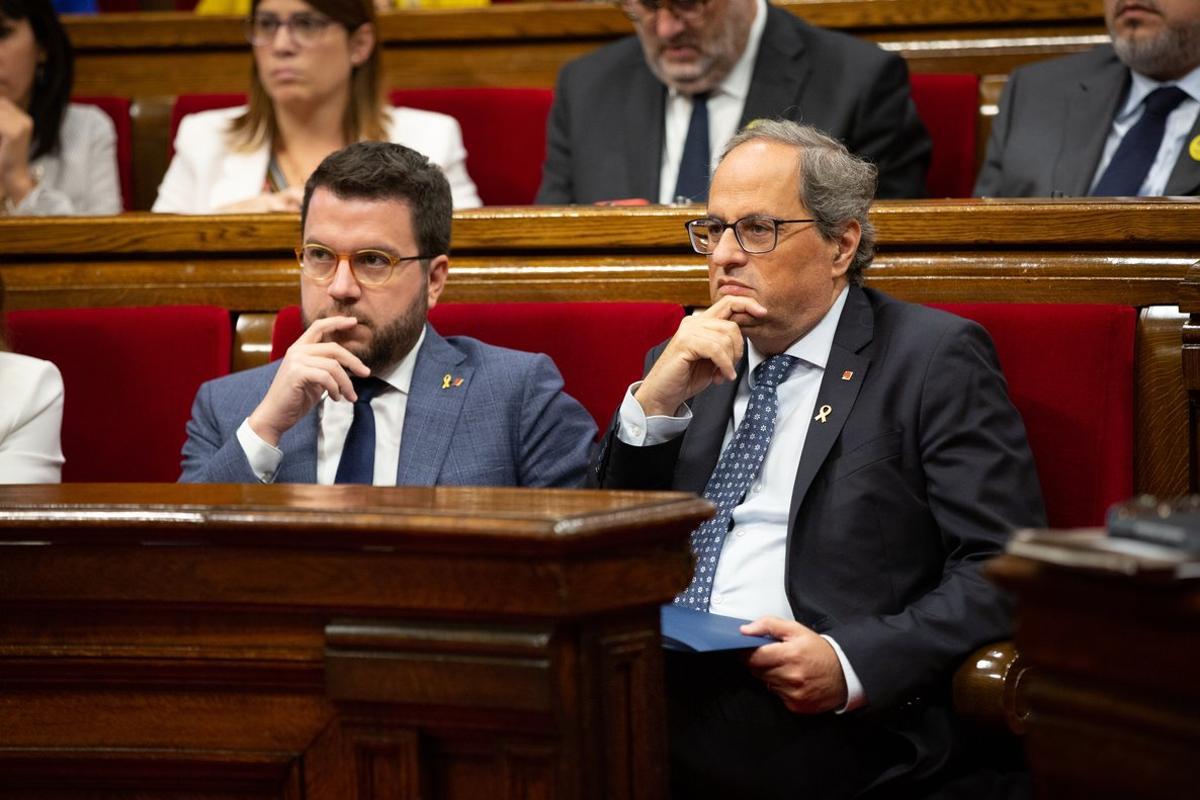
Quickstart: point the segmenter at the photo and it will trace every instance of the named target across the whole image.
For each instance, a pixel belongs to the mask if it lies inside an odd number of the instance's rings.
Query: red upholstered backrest
[[[546,123],[553,96],[553,90],[538,88],[479,87],[475,88],[414,89],[393,90],[389,95],[391,104],[439,112],[456,118],[461,126],[467,154],[467,169],[485,205],[521,205],[533,203],[540,181],[546,143]]]
[[[173,157],[175,136],[180,122],[184,116],[198,112],[241,105],[247,102],[245,93],[216,93],[214,94],[182,94],[177,96],[172,107],[168,152],[169,157]]]
[[[115,127],[118,171],[121,188],[123,209],[128,210],[132,208],[133,196],[132,135],[131,116],[130,112],[131,102],[128,98],[110,97],[74,97],[71,102],[96,106],[106,113],[112,120]]]
[[[1014,404],[1022,414],[1037,467],[1051,527],[1061,528],[1102,524],[1108,504],[1127,499],[1133,492],[1133,374],[1135,315],[1133,308],[1119,305],[997,304],[937,304],[940,308],[981,323],[993,337]]]
[[[63,479],[75,482],[175,481],[180,473],[181,449],[193,399],[201,382],[229,372],[231,351],[231,325],[228,311],[212,306],[11,311],[6,319],[13,350],[54,362],[63,374],[65,396],[62,438],[65,459]]]
[[[932,141],[932,159],[926,183],[927,195],[932,198],[971,196],[975,178],[978,113],[978,76],[963,74],[940,74],[918,73],[911,75],[912,96],[918,113],[928,130]]]
[[[580,401],[596,421],[602,432],[607,426],[627,386],[642,376],[643,358],[647,350],[673,334],[683,316],[680,305],[664,303],[501,303],[493,304],[441,304],[430,312],[430,321],[442,336],[467,335],[497,346],[550,355],[562,373],[567,392]],[[298,306],[283,308],[276,318],[272,339],[272,359],[281,357],[302,330]]]

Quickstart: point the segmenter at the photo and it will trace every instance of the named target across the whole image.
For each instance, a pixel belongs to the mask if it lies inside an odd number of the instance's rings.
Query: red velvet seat
[[[976,151],[979,99],[978,76],[965,74],[940,74],[919,73],[911,75],[912,96],[918,113],[929,132],[933,144],[931,164],[926,183],[927,195],[932,198],[955,197],[970,197],[974,186],[976,167]]]
[[[475,88],[404,89],[392,91],[389,96],[391,104],[439,112],[454,117],[460,124],[467,153],[467,170],[477,187],[484,205],[521,205],[533,203],[540,183],[546,145],[546,123],[553,96],[552,90],[537,88],[481,87]]]
[[[178,479],[186,425],[196,391],[203,381],[229,373],[231,350],[231,326],[228,310],[205,306],[12,311],[6,315],[13,350],[52,361],[59,367],[64,379],[64,415],[62,437],[65,459],[64,482],[166,482]]]
[[[600,431],[606,429],[626,387],[641,377],[645,352],[674,333],[683,315],[681,306],[665,303],[499,303],[495,304],[441,304],[430,312],[431,323],[444,336],[467,335],[494,345],[550,355],[562,373],[567,392],[580,401],[596,421]],[[302,331],[298,306],[283,308],[276,318],[272,339],[272,360],[281,356]]]
[[[133,201],[133,171],[132,146],[131,101],[125,97],[74,97],[71,102],[96,106],[106,113],[112,120],[115,126],[118,169],[122,197],[123,210],[131,210]]]
[[[1013,401],[1023,417],[1039,474],[1050,526],[1060,528],[1103,524],[1106,507],[1133,494],[1133,379],[1135,312],[1124,305],[994,304],[949,304],[936,306],[981,323],[992,335]]]
[[[539,185],[545,152],[546,124],[553,93],[550,89],[495,87],[475,88],[402,89],[389,92],[389,101],[393,104],[439,112],[456,118],[462,128],[464,143],[468,154],[467,168],[485,205],[519,205],[532,203]],[[172,113],[171,124],[172,156],[175,133],[182,116],[201,111],[234,106],[245,102],[245,94],[185,94],[177,97]]]

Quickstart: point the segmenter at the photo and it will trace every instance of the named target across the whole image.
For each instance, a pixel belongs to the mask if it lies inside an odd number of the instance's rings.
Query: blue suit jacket
[[[417,357],[405,415],[396,485],[577,486],[583,481],[595,431],[595,423],[579,403],[564,393],[561,376],[549,357],[495,347],[467,337],[442,338],[429,326]],[[236,430],[264,397],[280,364],[274,363],[204,383],[196,394],[183,451],[182,482],[258,483],[237,439]],[[278,483],[316,483],[318,412],[317,407],[282,436],[278,446],[285,453],[275,478]],[[464,379],[461,385],[443,389],[443,375]]]

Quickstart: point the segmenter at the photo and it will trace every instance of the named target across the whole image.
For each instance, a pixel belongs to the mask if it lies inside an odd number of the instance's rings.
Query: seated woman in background
[[[477,190],[465,170],[466,153],[456,119],[428,111],[384,106],[379,85],[380,57],[376,45],[373,0],[256,0],[246,29],[254,54],[248,106],[197,113],[182,119],[175,140],[175,155],[160,186],[153,211],[187,213],[298,211],[306,178],[326,156],[348,144],[362,140],[387,140],[416,149],[442,168],[450,184],[455,208],[480,206]]]
[[[61,429],[64,393],[62,378],[56,366],[50,362],[9,352],[0,316],[0,483],[56,483],[61,481],[61,471],[64,460],[61,448]],[[3,306],[3,284],[0,282],[0,314]]]
[[[73,82],[73,54],[65,33],[48,0],[0,0],[0,213],[15,215],[104,215],[121,213],[121,199],[116,156],[116,133],[111,119],[96,107],[68,104]]]

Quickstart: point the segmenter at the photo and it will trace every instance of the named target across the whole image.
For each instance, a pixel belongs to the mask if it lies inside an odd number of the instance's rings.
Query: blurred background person
[[[12,215],[104,215],[121,213],[121,200],[116,154],[116,134],[112,121],[98,108],[68,103],[73,83],[73,57],[71,46],[49,0],[0,0],[0,212]]]
[[[55,365],[47,361],[9,352],[3,324],[3,283],[0,281],[0,483],[59,483],[64,459],[61,447],[61,432],[64,392],[61,374]]]
[[[466,170],[466,154],[458,122],[449,116],[421,110],[385,106],[380,88],[380,58],[377,46],[373,0],[257,0],[247,23],[247,37],[253,47],[254,65],[251,74],[248,106],[204,112],[184,117],[176,136],[174,157],[160,186],[153,211],[188,213],[298,211],[305,181],[324,157],[350,143],[366,140],[384,140],[402,144],[424,154],[448,176],[455,208],[477,207],[482,203]]]

